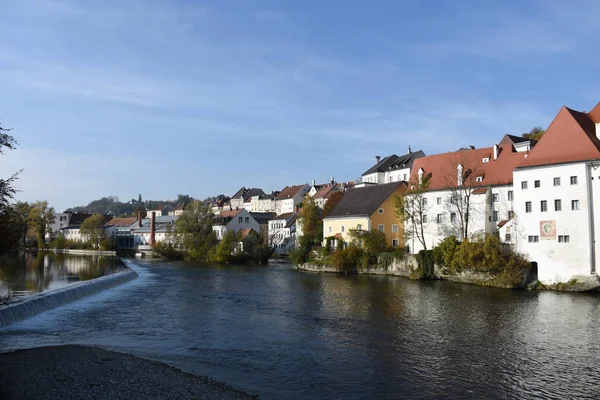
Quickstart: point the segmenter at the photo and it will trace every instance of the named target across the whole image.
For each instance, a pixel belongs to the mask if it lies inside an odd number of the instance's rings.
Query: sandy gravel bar
[[[258,399],[258,397],[244,393],[207,377],[193,375],[167,365],[129,355],[93,347],[75,346],[59,346],[30,349],[0,354],[0,399],[197,399]]]

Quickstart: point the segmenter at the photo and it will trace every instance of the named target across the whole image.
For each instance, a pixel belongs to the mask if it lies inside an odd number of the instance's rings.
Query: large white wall
[[[509,218],[509,211],[514,209],[514,201],[509,201],[509,190],[514,192],[512,186],[495,186],[488,189],[486,193],[480,194],[472,194],[470,198],[470,211],[468,229],[469,236],[471,237],[494,233],[497,229],[498,222]],[[460,239],[461,235],[460,219],[455,205],[451,203],[452,191],[448,190],[428,191],[424,196],[427,200],[427,205],[425,209],[427,216],[427,222],[423,224],[425,229],[424,239],[428,249],[432,249],[448,236],[453,235]],[[424,248],[416,236],[408,237],[407,243],[412,253],[416,253]],[[409,221],[405,221],[405,232],[412,232],[413,228]],[[450,220],[452,212],[457,214],[455,223]],[[439,214],[441,218],[441,223],[436,222]],[[494,212],[497,212],[497,219],[494,218]]]
[[[408,181],[410,178],[410,168],[406,168],[402,169],[396,169],[384,172],[384,183],[396,182],[401,181]]]
[[[598,255],[598,243],[594,244],[594,237],[600,233],[594,222],[599,217],[597,204],[600,199],[600,170],[597,165],[593,168],[590,163],[576,163],[560,165],[523,169],[514,171],[515,199],[517,217],[516,221],[517,249],[538,264],[538,279],[545,283],[567,282],[574,275],[590,275],[595,268],[594,253]],[[556,238],[552,240],[543,240],[540,233],[540,221],[556,221]],[[569,235],[569,243],[558,243],[558,235]],[[562,211],[555,211],[555,199],[561,199]],[[545,213],[541,211],[541,200],[546,200],[549,208]],[[572,200],[579,200],[579,210],[572,210]],[[539,241],[534,243],[528,241],[528,236],[538,236]],[[532,212],[526,212],[526,204],[529,200],[532,205]],[[570,181],[571,176],[577,176],[577,185],[572,185]],[[560,186],[554,186],[554,177],[560,177]],[[520,189],[523,181],[527,182],[527,189]],[[535,188],[534,181],[540,180],[540,188]]]

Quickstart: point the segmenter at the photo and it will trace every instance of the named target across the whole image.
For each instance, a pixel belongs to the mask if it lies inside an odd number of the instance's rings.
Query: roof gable
[[[346,191],[344,195],[339,202],[325,219],[330,218],[352,216],[371,216],[381,205],[386,200],[399,188],[407,186],[402,182],[394,182],[392,183],[353,189]]]
[[[307,184],[303,184],[301,185],[291,186],[287,186],[276,196],[275,200],[280,200],[292,198],[296,196]]]
[[[518,167],[525,167],[581,161],[596,159],[600,159],[600,142],[595,135],[595,127],[594,123],[587,114],[572,110],[563,106],[537,144],[531,151],[529,155]],[[596,112],[596,108],[592,111]]]

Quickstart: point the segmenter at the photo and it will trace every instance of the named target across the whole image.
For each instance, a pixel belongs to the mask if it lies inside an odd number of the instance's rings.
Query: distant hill
[[[79,206],[70,208],[65,211],[82,211],[94,214],[110,214],[116,216],[134,216],[140,208],[147,210],[155,209],[163,205],[175,207],[180,203],[184,203],[187,204],[194,199],[188,195],[178,194],[177,199],[173,200],[153,200],[141,201],[141,194],[138,199],[133,199],[127,202],[121,202],[118,197],[112,196],[104,197],[98,200],[94,200],[85,206]]]

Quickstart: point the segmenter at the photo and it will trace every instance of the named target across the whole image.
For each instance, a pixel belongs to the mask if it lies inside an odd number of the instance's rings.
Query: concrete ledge
[[[137,272],[127,267],[128,270],[86,281],[79,282],[66,287],[46,292],[39,293],[10,304],[0,309],[0,328],[5,327],[13,323],[21,321],[44,312],[92,295],[132,280],[138,277]],[[127,266],[127,262],[123,263]]]

